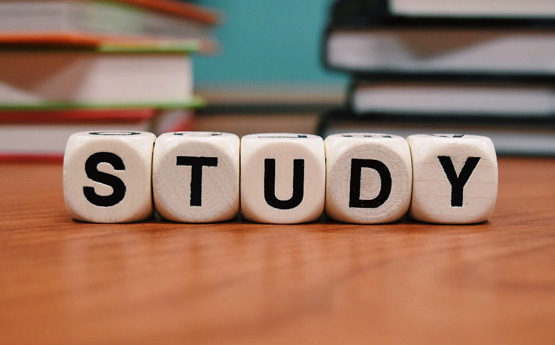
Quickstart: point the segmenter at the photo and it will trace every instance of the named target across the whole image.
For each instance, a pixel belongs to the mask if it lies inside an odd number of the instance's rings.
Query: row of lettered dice
[[[152,133],[115,131],[111,132],[82,132],[72,135],[68,141],[64,159],[64,195],[68,212],[74,219],[88,222],[111,223],[140,221],[151,217],[155,209],[160,216],[170,221],[196,223],[225,221],[236,217],[240,211],[244,219],[264,223],[302,223],[317,220],[324,212],[332,219],[343,222],[365,224],[396,222],[408,212],[413,219],[433,223],[465,224],[485,221],[493,211],[497,194],[497,161],[494,146],[488,137],[469,135],[413,135],[406,138],[383,134],[335,134],[324,139],[314,135],[271,133],[248,135],[239,139],[235,134],[210,132],[177,132],[163,134],[157,138]]]

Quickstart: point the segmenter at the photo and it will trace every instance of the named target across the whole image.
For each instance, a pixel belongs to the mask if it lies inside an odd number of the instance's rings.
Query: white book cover
[[[138,1],[129,0],[125,1],[63,0],[50,0],[46,1],[32,0],[23,1],[4,0],[0,2],[0,37],[14,35],[67,34],[71,33],[80,34],[110,35],[116,37],[169,39],[214,41],[213,27],[218,21],[217,15],[206,9],[186,3],[175,1]]]
[[[24,111],[19,114],[15,111],[0,111],[0,161],[13,160],[62,160],[67,140],[74,132],[93,131],[111,131],[115,130],[136,131],[147,131],[158,135],[165,132],[191,130],[194,118],[194,112],[188,109],[168,109],[164,110],[148,109],[69,110],[55,110],[48,110]]]
[[[549,0],[467,0],[463,1],[457,0],[389,0],[390,8],[393,13],[398,15],[421,16],[483,17],[547,18],[548,17],[555,17],[555,1]]]
[[[356,114],[372,113],[411,114],[423,114],[428,116],[452,114],[462,114],[479,117],[486,115],[502,117],[515,116],[522,116],[551,117],[555,116],[555,88],[547,86],[541,86],[506,84],[479,84],[473,85],[466,83],[453,83],[423,82],[419,83],[399,82],[386,82],[382,83],[360,83],[352,88],[350,102],[351,107]]]
[[[356,31],[344,30],[331,31],[326,41],[326,61],[330,67],[354,72],[401,73],[450,73],[454,74],[477,73],[507,75],[544,75],[555,76],[555,30],[505,30],[487,29],[481,30],[432,28],[428,29],[381,29],[380,28]]]
[[[121,106],[135,104],[157,106],[168,104],[184,106],[191,102],[193,97],[193,75],[190,57],[186,51],[168,51],[146,50],[117,51],[77,50],[0,50],[0,108],[27,106],[38,106],[52,104],[80,104],[94,106],[107,105]]]

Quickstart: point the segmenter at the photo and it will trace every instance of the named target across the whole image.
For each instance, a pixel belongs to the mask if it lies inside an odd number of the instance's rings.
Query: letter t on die
[[[239,211],[239,162],[240,140],[235,134],[216,132],[175,132],[163,134],[157,138],[153,160],[153,177],[154,201],[156,210],[163,218],[174,221],[196,223],[225,221],[236,217]]]

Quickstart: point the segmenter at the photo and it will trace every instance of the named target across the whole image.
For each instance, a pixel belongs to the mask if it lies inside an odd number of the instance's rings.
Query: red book
[[[0,111],[0,161],[29,160],[49,160],[62,161],[66,142],[71,134],[82,131],[97,131],[120,130],[147,131],[159,134],[166,132],[192,130],[194,114],[191,110],[181,109],[164,110],[146,109],[78,109],[70,110]]]

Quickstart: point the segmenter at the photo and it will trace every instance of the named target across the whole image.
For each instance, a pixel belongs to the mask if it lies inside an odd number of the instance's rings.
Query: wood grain
[[[122,225],[103,225],[79,223],[70,220],[63,205],[61,166],[56,164],[0,164],[0,344],[309,344],[550,344],[555,338],[555,159],[501,158],[499,162],[500,176],[499,199],[492,219],[487,223],[470,226],[441,226],[418,223],[407,220],[391,225],[351,225],[322,221],[306,225],[263,225],[239,221],[218,224],[190,225],[156,221]]]

